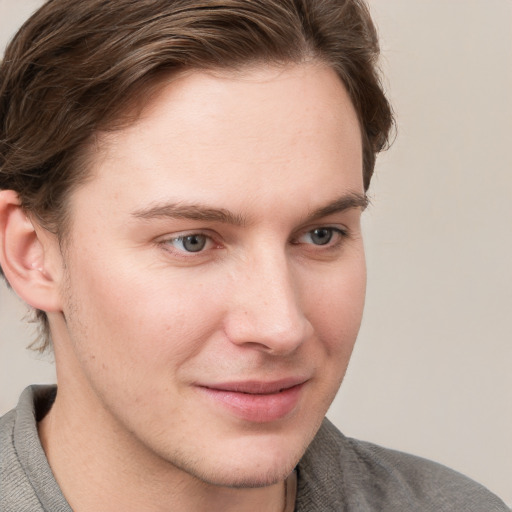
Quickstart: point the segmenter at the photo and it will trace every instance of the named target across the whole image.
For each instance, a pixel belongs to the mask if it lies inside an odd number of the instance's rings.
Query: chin
[[[270,486],[285,480],[294,469],[305,451],[305,447],[290,446],[283,443],[279,446],[262,446],[255,443],[251,448],[231,450],[227,449],[221,454],[213,457],[206,455],[202,460],[174,460],[173,464],[183,471],[203,482],[214,486],[232,488],[258,488]]]
[[[294,459],[294,461],[283,464],[277,464],[273,467],[247,467],[232,469],[225,466],[219,471],[204,472],[203,474],[196,474],[195,476],[202,481],[214,486],[232,488],[238,489],[243,488],[260,488],[270,486],[276,484],[285,480],[294,469],[298,461]]]

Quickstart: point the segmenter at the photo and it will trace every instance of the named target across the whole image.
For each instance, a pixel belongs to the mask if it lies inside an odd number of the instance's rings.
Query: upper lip
[[[305,383],[309,379],[301,377],[291,377],[272,381],[254,380],[234,381],[218,383],[204,384],[198,386],[219,391],[246,393],[249,394],[273,394]]]

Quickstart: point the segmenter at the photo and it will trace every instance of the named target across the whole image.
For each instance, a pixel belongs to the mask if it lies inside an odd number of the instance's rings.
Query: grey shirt
[[[510,512],[504,503],[483,487],[461,475],[433,462],[345,437],[326,419],[321,428],[297,467],[297,487],[296,512]],[[57,484],[40,443],[37,431],[37,422],[47,413],[55,397],[56,387],[34,386],[24,391],[16,408],[0,418],[0,512],[72,512]]]

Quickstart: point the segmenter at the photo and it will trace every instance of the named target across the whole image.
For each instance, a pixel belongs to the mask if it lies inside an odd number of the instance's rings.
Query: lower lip
[[[216,403],[225,407],[233,414],[239,418],[250,422],[261,423],[276,421],[285,417],[291,413],[296,407],[299,401],[302,389],[305,384],[300,384],[277,393],[265,394],[252,394],[201,387],[199,389]]]

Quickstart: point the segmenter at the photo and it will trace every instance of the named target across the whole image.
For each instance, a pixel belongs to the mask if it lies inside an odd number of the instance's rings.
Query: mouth
[[[291,415],[298,405],[308,379],[298,378],[290,378],[271,382],[259,381],[245,381],[200,385],[196,388],[212,403],[216,406],[216,412],[221,405],[221,410],[242,420],[258,423],[265,423],[279,420]]]
[[[304,383],[308,379],[300,378],[287,378],[268,382],[255,380],[223,383],[210,384],[204,385],[204,387],[215,390],[254,395],[267,395],[279,393]]]

